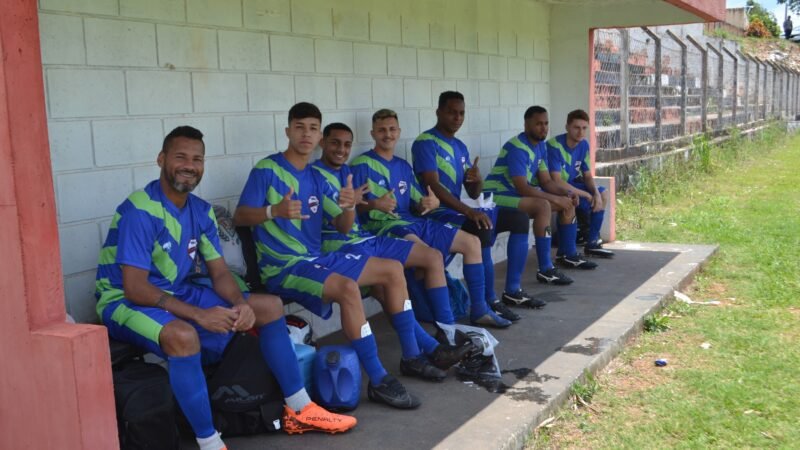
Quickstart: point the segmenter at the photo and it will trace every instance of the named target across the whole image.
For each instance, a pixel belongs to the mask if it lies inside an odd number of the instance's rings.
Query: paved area
[[[474,448],[519,448],[533,429],[567,400],[570,386],[587,370],[595,371],[604,366],[617,354],[628,339],[640,331],[643,318],[659,308],[671,298],[673,290],[685,286],[715,251],[717,247],[670,244],[643,244],[618,242],[607,246],[618,253],[614,260],[597,260],[601,267],[593,271],[568,271],[577,282],[564,288],[537,284],[533,275],[536,265],[535,253],[531,252],[524,287],[527,291],[547,301],[548,305],[542,310],[517,310],[524,318],[509,329],[493,331],[500,343],[496,353],[504,373],[500,389],[489,389],[459,381],[452,375],[441,384],[400,377],[404,384],[423,399],[423,405],[415,411],[399,411],[369,402],[364,387],[360,406],[354,413],[360,424],[347,434],[333,436],[314,434],[291,436],[280,434],[226,439],[230,449],[293,448],[300,447],[338,449],[375,448],[408,449],[431,448],[455,449]],[[391,328],[381,314],[370,319],[378,341],[381,358],[391,372],[399,376],[399,344]],[[498,264],[496,272],[498,293],[502,291],[506,264]],[[345,342],[340,335],[326,337],[322,344]]]

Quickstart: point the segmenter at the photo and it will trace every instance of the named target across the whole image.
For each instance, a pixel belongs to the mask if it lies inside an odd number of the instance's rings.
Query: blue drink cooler
[[[314,366],[314,391],[315,401],[325,408],[340,411],[350,411],[356,408],[359,402],[361,386],[361,372],[358,358],[351,346],[324,346],[316,354]]]
[[[313,376],[312,372],[316,351],[315,347],[308,345],[295,343],[294,348],[297,359],[304,382],[305,388],[309,395],[312,391],[313,383]]]

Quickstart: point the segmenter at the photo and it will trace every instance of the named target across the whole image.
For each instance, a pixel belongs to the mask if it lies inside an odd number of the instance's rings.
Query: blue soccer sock
[[[180,357],[171,355],[167,358],[169,370],[169,377],[171,388],[178,403],[194,432],[197,438],[206,438],[212,436],[216,431],[213,424],[207,386],[201,363],[201,356],[199,352],[193,355]]]
[[[449,291],[446,285],[441,287],[431,288],[426,290],[427,296],[436,321],[447,324],[453,324],[455,321],[450,303]]]
[[[424,354],[428,355],[434,352],[439,343],[429,334],[422,327],[419,322],[415,321],[414,326],[414,333],[419,347]]]
[[[413,315],[413,310],[410,309],[391,315],[391,321],[400,341],[403,358],[408,359],[417,358],[420,354],[420,349],[416,339],[414,325],[416,321]]]
[[[541,237],[535,237],[535,244],[537,257],[539,266],[539,270],[543,272],[553,267],[553,264],[551,258],[551,237],[548,235]]]
[[[571,224],[558,224],[559,242],[558,255],[567,256],[573,256],[577,254],[576,242],[577,234],[577,224],[574,220]]]
[[[591,213],[589,231],[589,236],[588,238],[589,242],[595,242],[599,239],[604,217],[604,210],[599,211]]]
[[[507,247],[508,259],[507,272],[505,290],[507,292],[517,292],[520,288],[522,274],[525,268],[528,252],[529,245],[527,233],[510,234]]]
[[[353,340],[350,343],[357,355],[373,386],[380,384],[383,378],[388,374],[378,358],[377,346],[374,335],[370,334],[361,338]]]
[[[485,288],[485,294],[484,299],[487,301],[492,301],[496,299],[496,294],[494,290],[494,278],[495,280],[494,264],[492,256],[492,247],[482,248],[482,259],[484,270]]]
[[[285,397],[290,397],[305,387],[293,346],[288,334],[285,318],[282,316],[276,320],[264,325],[259,328],[259,338],[261,351],[265,361],[276,378]]]
[[[463,273],[467,286],[470,297],[470,317],[477,318],[482,316],[487,313],[488,307],[485,298],[485,282],[484,265],[481,263],[463,264]]]

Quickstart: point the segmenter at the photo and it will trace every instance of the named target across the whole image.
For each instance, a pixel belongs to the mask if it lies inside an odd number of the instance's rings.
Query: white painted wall
[[[286,110],[297,101],[312,101],[322,108],[325,122],[342,121],[354,128],[358,152],[369,147],[370,116],[377,108],[388,107],[398,111],[403,129],[402,155],[419,132],[434,126],[436,98],[442,90],[457,89],[466,95],[467,119],[459,135],[481,159],[481,169],[488,172],[503,142],[521,129],[523,109],[533,104],[550,105],[550,6],[523,0],[414,0],[403,2],[384,0],[355,0],[331,2],[322,0],[40,0],[40,23],[52,159],[68,312],[81,321],[94,321],[94,282],[96,259],[115,207],[131,192],[159,175],[155,160],[163,136],[178,124],[194,125],[206,133],[207,172],[196,193],[209,201],[234,206],[252,163],[266,155],[285,148]]]

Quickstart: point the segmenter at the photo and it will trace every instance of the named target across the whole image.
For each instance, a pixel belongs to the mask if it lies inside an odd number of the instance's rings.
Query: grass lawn
[[[538,429],[527,442],[530,448],[800,448],[800,225],[800,135],[788,137],[778,127],[770,127],[752,141],[736,137],[725,146],[712,148],[703,140],[696,141],[696,154],[688,164],[668,164],[661,172],[642,175],[635,190],[618,196],[618,238],[633,241],[720,244],[719,252],[686,293],[695,301],[718,300],[720,306],[692,305],[676,302],[646,323],[656,329],[668,326],[666,331],[645,332],[590,383],[573,389],[586,401],[563,408],[550,423]],[[667,358],[668,366],[655,367],[655,359]]]

